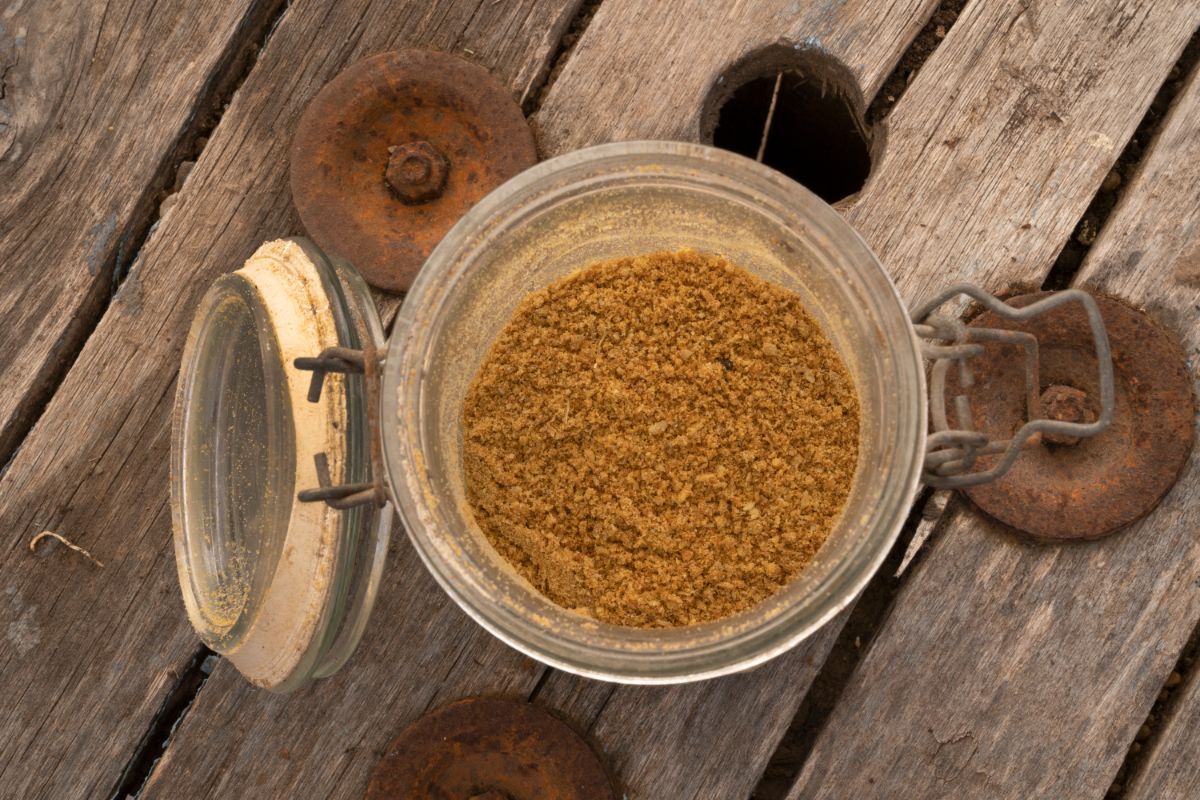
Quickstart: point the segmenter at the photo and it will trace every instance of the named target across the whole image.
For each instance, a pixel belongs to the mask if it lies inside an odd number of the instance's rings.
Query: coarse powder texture
[[[556,603],[603,621],[635,627],[673,627],[715,620],[751,607],[777,591],[810,563],[837,519],[853,483],[858,453],[859,409],[853,382],[831,343],[794,294],[758,278],[718,256],[680,250],[596,263],[525,298],[491,347],[468,392],[464,409],[464,465],[468,499],[482,532],[521,575]]]

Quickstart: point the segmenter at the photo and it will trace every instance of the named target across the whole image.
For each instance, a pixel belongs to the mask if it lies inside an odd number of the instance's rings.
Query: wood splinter
[[[81,554],[98,567],[103,568],[105,565],[97,559],[87,550],[73,543],[59,533],[48,530],[44,530],[31,538],[28,545],[29,549],[32,553],[36,553],[37,545],[42,539],[49,537],[57,540],[69,548]]]

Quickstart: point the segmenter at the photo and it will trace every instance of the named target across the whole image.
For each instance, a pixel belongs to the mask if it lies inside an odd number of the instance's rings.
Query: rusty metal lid
[[[301,118],[292,146],[290,173],[293,201],[309,234],[323,249],[348,259],[372,286],[398,292],[407,289],[432,249],[467,210],[504,181],[537,162],[533,136],[512,94],[483,68],[450,54],[421,50],[404,50],[372,56],[351,66],[326,85],[309,104]]]
[[[586,742],[566,723],[528,702],[488,698],[470,698],[450,703],[418,719],[393,742],[373,772],[366,795],[369,800],[387,800],[405,798],[444,798],[448,800],[615,800],[616,795],[605,766]]]
[[[1116,388],[1116,412],[1110,429],[1092,439],[1043,442],[1024,450],[1009,473],[995,481],[963,490],[985,513],[1036,538],[1052,540],[1092,540],[1107,535],[1147,515],[1175,483],[1193,448],[1194,402],[1182,350],[1176,340],[1141,312],[1113,299],[1096,297],[1111,344]],[[1013,322],[986,311],[969,324],[976,327],[1028,330],[1039,339],[1042,414],[1049,417],[1078,422],[1091,421],[1096,415],[1097,365],[1086,314],[1079,304],[1066,304],[1028,322]],[[1021,426],[1026,409],[1023,358],[1014,358],[1010,347],[988,344],[983,355],[972,360],[976,383],[968,392],[979,429],[993,438],[1009,438]],[[1020,308],[1047,296],[1037,292],[1006,301]],[[952,369],[948,394],[962,391]]]

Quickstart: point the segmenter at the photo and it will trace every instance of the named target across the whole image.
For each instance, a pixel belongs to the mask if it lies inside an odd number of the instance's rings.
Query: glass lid
[[[362,375],[330,372],[312,393],[314,373],[296,367],[296,359],[315,358],[330,348],[383,349],[383,330],[366,286],[350,266],[301,238],[267,242],[239,269],[216,280],[199,304],[184,350],[177,392],[172,440],[171,499],[176,558],[183,598],[192,624],[203,641],[232,662],[254,684],[278,691],[292,690],[310,678],[331,675],[349,658],[360,638],[376,594],[386,552],[392,515],[390,505],[365,504],[339,510],[322,501],[301,502],[296,494],[307,489],[372,483],[371,448],[377,442],[368,420],[368,380]]]

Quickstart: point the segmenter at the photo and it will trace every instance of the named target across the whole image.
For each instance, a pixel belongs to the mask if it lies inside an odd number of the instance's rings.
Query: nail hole
[[[841,62],[819,50],[779,44],[756,51],[727,70],[709,92],[701,118],[701,140],[761,161],[797,181],[828,202],[833,203],[857,193],[864,186],[872,167],[876,135],[863,119],[864,101],[852,74]]]

